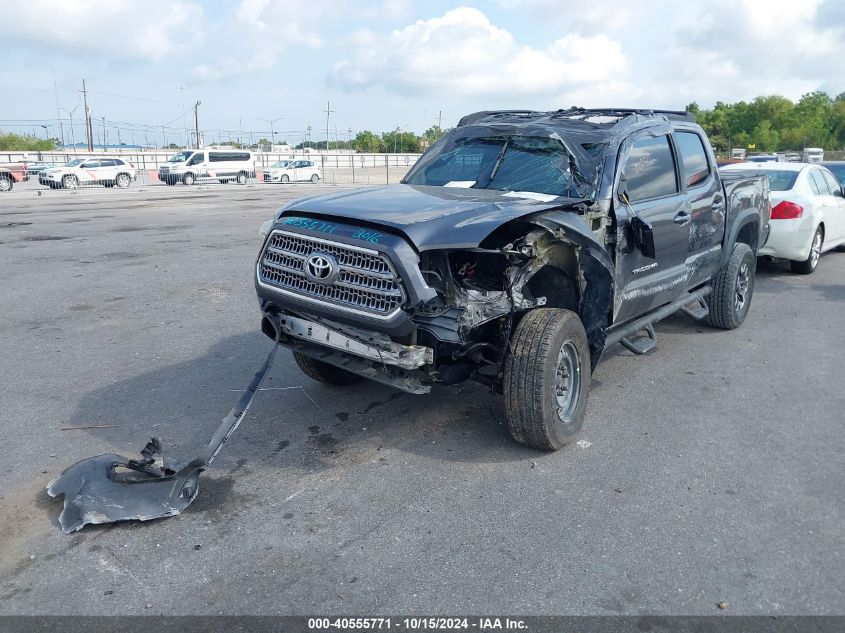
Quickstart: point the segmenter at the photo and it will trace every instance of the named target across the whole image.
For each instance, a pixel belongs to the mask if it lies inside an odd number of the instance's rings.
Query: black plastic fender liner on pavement
[[[48,485],[47,492],[51,497],[64,496],[64,507],[59,519],[60,526],[67,535],[87,525],[129,520],[148,520],[177,515],[189,506],[198,493],[198,476],[210,465],[246,415],[258,390],[272,367],[279,345],[281,329],[276,322],[276,340],[263,365],[253,378],[200,454],[186,462],[164,458],[160,440],[154,437],[141,451],[139,459],[132,459],[114,454],[105,454],[84,459],[69,467]]]

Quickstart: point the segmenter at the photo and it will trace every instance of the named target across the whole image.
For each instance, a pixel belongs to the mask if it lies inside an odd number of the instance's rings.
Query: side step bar
[[[611,330],[605,341],[605,348],[620,343],[635,354],[642,355],[654,348],[656,344],[656,335],[653,325],[659,321],[676,312],[681,311],[696,319],[703,318],[707,313],[706,303],[703,299],[712,292],[712,286],[704,286],[630,323]],[[637,333],[645,329],[645,335],[633,338],[632,335]],[[695,302],[699,303],[696,308],[687,308],[688,305]]]

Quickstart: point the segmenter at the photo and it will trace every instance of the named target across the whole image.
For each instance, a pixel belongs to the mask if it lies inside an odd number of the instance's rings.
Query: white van
[[[248,178],[255,178],[254,156],[251,152],[235,150],[184,150],[170,157],[167,163],[159,167],[158,179],[171,186],[179,182],[190,186],[199,180],[215,179],[224,184],[233,180],[240,184],[245,184]]]

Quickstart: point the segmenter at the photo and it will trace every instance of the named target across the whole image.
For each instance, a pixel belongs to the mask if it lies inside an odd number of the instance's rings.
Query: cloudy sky
[[[44,133],[39,123],[55,124],[58,99],[63,119],[79,104],[82,78],[86,79],[92,113],[100,127],[105,116],[111,142],[119,126],[125,140],[160,142],[162,132],[177,143],[183,135],[183,111],[199,99],[200,125],[209,140],[240,136],[240,129],[269,136],[271,118],[278,137],[298,142],[309,124],[314,139],[325,138],[326,102],[331,101],[331,136],[345,138],[350,131],[404,128],[419,132],[436,122],[441,111],[444,128],[454,124],[461,115],[481,109],[634,106],[679,109],[694,100],[703,106],[777,93],[793,99],[818,88],[835,95],[845,90],[845,3],[841,0],[700,0],[694,3],[627,0],[494,0],[472,3],[395,0],[347,2],[336,0],[61,0],[25,0],[4,5],[2,60],[4,71],[0,102],[0,129]]]

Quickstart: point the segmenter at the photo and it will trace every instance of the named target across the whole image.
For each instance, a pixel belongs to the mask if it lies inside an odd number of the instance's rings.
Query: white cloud
[[[208,60],[194,66],[195,75],[201,80],[209,81],[256,72],[266,72],[290,63],[301,63],[298,59],[305,50],[319,48],[324,42],[321,30],[335,5],[329,0],[287,0],[283,3],[271,0],[240,0],[230,15],[226,16],[211,29],[208,40],[226,44],[212,48],[212,54],[205,56]]]
[[[376,86],[405,95],[432,93],[468,96],[512,95],[550,96],[614,78],[627,68],[627,60],[618,43],[602,33],[587,37],[574,33],[567,34],[542,48],[519,44],[510,32],[492,24],[485,14],[474,8],[462,7],[451,10],[439,17],[418,21],[383,38],[358,35],[359,44],[352,57],[337,64],[332,73],[332,81],[347,89],[363,89]]]
[[[198,25],[203,20],[203,9],[197,4],[181,0],[146,0],[142,2],[126,0],[65,0],[58,2],[47,0],[29,0],[25,2],[3,3],[3,44],[18,43],[35,50],[52,50],[70,54],[103,55],[110,59],[136,59],[156,62],[194,42],[200,33]]]

